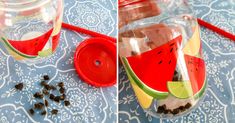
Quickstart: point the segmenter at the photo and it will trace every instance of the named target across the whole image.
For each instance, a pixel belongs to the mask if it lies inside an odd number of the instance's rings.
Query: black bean
[[[44,104],[40,102],[41,103],[38,103],[34,104],[34,108],[37,109],[42,109],[44,106]]]
[[[60,100],[64,100],[66,97],[66,95],[64,94],[60,96]]]
[[[60,87],[64,87],[64,83],[63,82],[59,82],[58,85]]]
[[[43,94],[48,95],[50,93],[45,89],[43,89]]]
[[[172,81],[178,81],[179,80],[178,76],[174,76]]]
[[[45,85],[44,87],[46,88],[44,89],[51,90],[51,86],[49,85]]]
[[[65,106],[69,106],[70,104],[70,102],[66,100],[67,101],[64,101]]]
[[[22,90],[23,88],[23,83],[17,83],[19,84],[15,85],[15,88],[18,90]]]
[[[50,85],[50,87],[52,90],[56,90],[56,87],[52,85]]]
[[[41,112],[41,115],[46,115],[46,111],[45,110]]]
[[[185,111],[185,107],[184,106],[180,106],[179,109],[181,111]]]
[[[65,88],[62,87],[59,89],[60,93],[63,93],[61,94],[65,93]]]
[[[185,106],[186,109],[188,109],[192,106],[191,103],[187,103]]]
[[[41,86],[44,86],[48,84],[44,81],[41,81],[40,85],[41,83]]]
[[[45,75],[43,76],[44,80],[49,80],[50,79],[48,75]]]
[[[177,114],[181,111],[177,108],[173,110],[172,113],[174,115],[176,115]]]
[[[178,75],[178,73],[175,69],[174,74],[174,75]]]
[[[44,103],[47,108],[49,104],[47,100],[44,100]]]
[[[35,99],[36,98],[42,99],[43,98],[43,94],[42,94],[38,92],[37,91],[34,95]]]
[[[134,56],[138,55],[138,53],[134,51],[131,51],[131,55]]]
[[[55,102],[59,103],[60,101],[60,96],[56,96],[54,99]]]
[[[54,115],[56,115],[58,112],[58,110],[56,109],[54,109],[50,112]]]
[[[170,113],[171,111],[168,109],[166,109],[166,111],[165,109],[163,113],[166,114]]]
[[[33,115],[35,114],[33,113],[35,113],[33,109],[31,108],[29,111],[30,114]]]
[[[158,107],[157,113],[163,113],[166,109],[166,105],[165,104],[163,105]]]
[[[55,96],[52,94],[50,94],[49,98],[52,100],[54,100]]]

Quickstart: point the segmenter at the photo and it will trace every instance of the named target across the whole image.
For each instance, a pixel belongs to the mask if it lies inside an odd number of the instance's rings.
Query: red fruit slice
[[[43,35],[33,39],[21,41],[6,40],[6,39],[3,40],[7,47],[11,50],[20,55],[27,58],[33,58],[38,56],[38,52],[42,50],[48,41],[50,37],[53,30],[52,28],[51,30],[50,30],[46,33]]]
[[[60,35],[60,31],[58,34],[52,37],[52,52],[54,52],[56,50],[57,46],[59,43]]]
[[[204,91],[206,86],[206,82],[205,80],[206,76],[206,72],[205,63],[203,59],[192,56],[186,55],[184,56],[185,58],[186,64],[188,71],[190,81],[192,86],[193,94],[194,96],[199,97],[203,94]]]
[[[130,74],[137,85],[147,93],[155,98],[165,98],[168,94],[167,81],[172,81],[177,62],[178,54],[178,50],[181,45],[182,40],[182,36],[179,36],[174,39],[163,45],[150,51],[142,53],[142,54],[125,58],[123,58],[123,61],[128,74]]]

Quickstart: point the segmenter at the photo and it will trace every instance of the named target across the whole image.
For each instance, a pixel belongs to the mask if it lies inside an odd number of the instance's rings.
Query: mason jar
[[[57,47],[59,43],[60,33],[62,23],[63,13],[63,0],[5,0],[0,2],[0,39],[3,46],[13,58],[27,64],[33,64],[37,63],[42,62],[49,56],[55,52]]]
[[[186,0],[119,0],[119,40],[118,44],[119,48],[119,55],[139,103],[144,110],[153,116],[161,118],[172,118],[184,115],[188,113],[197,106],[199,102],[203,99],[207,83],[206,78],[206,66],[202,54],[202,47],[200,37],[200,29],[196,19]]]

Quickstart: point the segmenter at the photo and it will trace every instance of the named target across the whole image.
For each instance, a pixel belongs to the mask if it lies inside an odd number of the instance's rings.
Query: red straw
[[[98,37],[106,39],[111,41],[115,43],[116,43],[116,39],[112,37],[102,34],[92,31],[79,27],[68,24],[63,22],[62,25],[62,27],[70,30],[77,31],[75,32],[86,34],[94,37]]]
[[[221,35],[234,41],[235,41],[235,35],[225,31],[207,22],[203,20],[198,18],[198,20],[197,18],[198,22],[200,25],[205,27]]]

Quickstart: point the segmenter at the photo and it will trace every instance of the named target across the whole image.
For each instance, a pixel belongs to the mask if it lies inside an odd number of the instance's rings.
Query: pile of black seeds
[[[181,112],[183,112],[188,109],[192,106],[191,103],[188,103],[184,106],[179,106],[178,108],[171,110],[172,109],[167,109],[165,104],[161,106],[158,107],[157,112],[157,113],[162,114],[162,113],[165,114],[171,114],[175,115]]]
[[[178,70],[175,70],[174,73],[173,80],[171,81],[182,81],[183,79],[181,74],[176,71]]]
[[[46,97],[51,100],[58,103],[63,102],[65,106],[69,106],[70,104],[71,103],[67,100],[66,99],[64,83],[63,82],[59,82],[56,86],[52,85],[50,85],[46,82],[51,79],[50,78],[48,75],[44,75],[43,78],[43,79],[40,83],[41,86],[43,87],[42,92],[37,92],[33,94],[33,97],[38,99],[41,100],[42,100],[42,102],[38,102],[33,105],[33,108],[29,109],[29,113],[32,115],[36,114],[35,113],[35,110],[39,110],[41,115],[45,115],[47,114],[46,107],[50,106],[48,100],[45,99]],[[15,85],[15,89],[20,90],[20,92],[23,88],[23,83],[20,83]],[[52,115],[56,115],[58,114],[58,110],[56,109],[52,109],[51,112]],[[59,93],[59,95],[55,95],[51,93],[53,91],[58,91]]]

